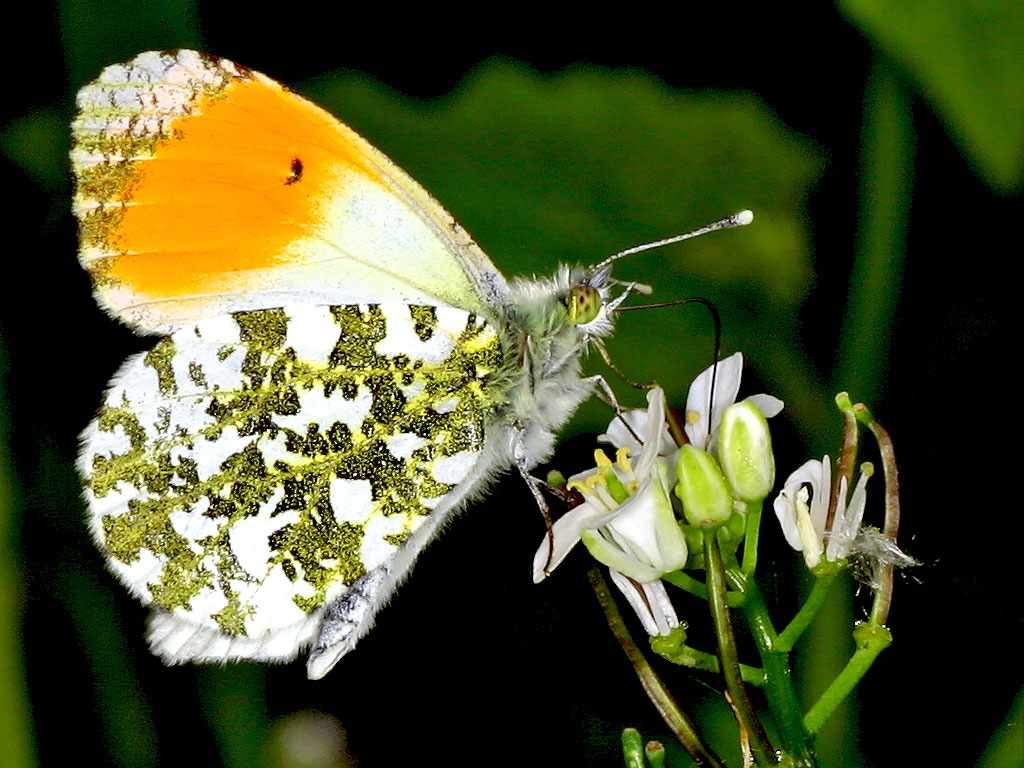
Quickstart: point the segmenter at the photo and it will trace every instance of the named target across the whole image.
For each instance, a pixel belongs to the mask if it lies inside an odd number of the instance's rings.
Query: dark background
[[[507,273],[547,270],[559,259],[598,260],[614,250],[689,229],[749,204],[759,216],[753,227],[634,267],[665,298],[703,294],[721,306],[727,354],[740,348],[751,362],[744,394],[767,390],[783,396],[793,419],[775,426],[779,475],[835,446],[838,424],[829,403],[839,388],[866,402],[896,437],[904,502],[903,548],[923,563],[898,582],[890,626],[896,638],[821,738],[822,766],[975,765],[1007,716],[1022,681],[1019,579],[1018,403],[1009,383],[1009,323],[1020,296],[1008,265],[1018,260],[1024,109],[1021,10],[1014,4],[935,3],[916,11],[867,2],[653,12],[641,7],[420,9],[283,6],[267,11],[232,3],[41,3],[20,7],[6,18],[2,134],[6,291],[0,307],[0,458],[3,511],[0,711],[13,765],[56,765],[70,746],[79,757],[114,766],[275,764],[270,750],[299,712],[323,728],[345,727],[350,754],[368,766],[437,758],[452,764],[619,765],[618,733],[633,724],[648,738],[671,740],[607,631],[585,579],[586,555],[577,552],[543,587],[530,584],[527,567],[544,531],[521,484],[509,478],[430,548],[369,637],[323,681],[310,684],[301,665],[165,668],[144,650],[142,610],[114,583],[88,539],[73,465],[77,434],[89,420],[105,383],[125,355],[150,346],[95,308],[85,274],[77,267],[66,150],[75,91],[105,66],[151,48],[195,47],[252,66],[316,99],[366,135],[443,201]],[[658,377],[677,398],[711,355],[706,319],[655,317],[623,332],[611,352],[640,378]],[[811,702],[849,651],[849,625],[869,603],[862,594],[838,605],[800,653],[797,681]],[[649,97],[690,126],[724,104],[770,116],[776,137],[703,131],[699,141],[640,107]],[[784,624],[805,579],[775,528],[765,531],[760,575]],[[721,745],[729,742],[729,722],[707,680],[661,664],[668,685]],[[572,427],[558,464],[573,472],[576,451],[586,457],[606,414],[589,408]],[[988,766],[1020,765],[1020,704],[1009,759],[990,754]],[[680,598],[679,610],[695,627],[703,622],[699,604]],[[508,93],[518,97],[482,116],[490,92]],[[771,277],[785,262],[786,288]]]

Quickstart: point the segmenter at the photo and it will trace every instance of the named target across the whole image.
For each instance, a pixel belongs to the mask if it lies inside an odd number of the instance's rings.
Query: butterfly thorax
[[[514,380],[508,388],[509,397],[506,418],[516,431],[511,439],[519,441],[521,455],[531,467],[549,458],[554,446],[555,434],[592,390],[592,382],[580,376],[582,357],[594,339],[610,335],[614,327],[606,308],[608,290],[603,280],[595,281],[582,270],[562,266],[552,278],[516,278],[510,286],[516,300],[514,314],[509,328],[516,350]]]

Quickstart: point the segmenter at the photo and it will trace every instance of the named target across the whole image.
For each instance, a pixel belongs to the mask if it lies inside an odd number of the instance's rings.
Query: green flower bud
[[[682,502],[686,519],[691,525],[707,528],[716,527],[729,519],[733,512],[733,498],[727,482],[715,459],[709,454],[691,445],[682,446],[678,462],[678,483],[674,492]]]
[[[759,503],[771,492],[775,478],[775,466],[768,423],[760,409],[749,399],[728,407],[723,413],[718,433],[718,460],[735,496],[748,503]]]
[[[567,481],[564,475],[558,469],[553,469],[548,472],[546,479],[549,485],[558,488],[565,488]]]

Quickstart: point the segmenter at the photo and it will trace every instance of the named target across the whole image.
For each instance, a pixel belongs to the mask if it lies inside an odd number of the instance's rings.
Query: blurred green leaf
[[[69,176],[69,168],[67,154],[67,127],[61,113],[55,109],[41,109],[15,119],[0,129],[0,151],[17,165],[31,178],[52,194],[58,192],[65,184]]]
[[[6,400],[6,363],[3,339],[0,337],[0,754],[4,765],[13,768],[27,768],[36,764],[28,694],[26,687],[21,637],[22,611],[21,557],[16,546],[18,530],[14,471],[8,448],[9,427],[6,419],[10,412]]]
[[[230,666],[206,665],[197,667],[200,697],[205,716],[220,749],[221,765],[225,768],[261,768],[269,764],[268,742],[270,731],[270,722],[266,709],[266,666],[255,663],[238,663]]]
[[[1024,751],[1021,746],[1024,741],[1024,687],[1018,691],[1003,723],[994,732],[976,768],[1021,768],[1024,764]]]
[[[106,746],[115,768],[153,768],[159,765],[158,730],[145,689],[141,685],[137,666],[126,637],[124,625],[118,615],[111,588],[118,588],[107,579],[100,581],[85,571],[70,569],[59,578],[57,593],[66,601],[66,610],[73,618],[81,638],[80,645],[87,650],[91,676],[94,682],[91,701],[100,719]]]
[[[433,193],[470,230],[506,275],[550,274],[558,261],[593,263],[624,248],[684,232],[748,207],[755,211],[755,222],[746,229],[719,233],[619,262],[616,277],[654,285],[656,301],[700,295],[714,301],[723,315],[726,351],[743,349],[775,387],[796,398],[813,396],[816,387],[787,373],[800,358],[795,311],[805,297],[812,277],[804,225],[806,195],[820,173],[821,159],[809,141],[791,132],[755,97],[744,93],[676,92],[652,76],[636,71],[579,67],[548,77],[507,61],[493,60],[479,67],[447,101],[432,105],[413,101],[357,74],[339,72],[298,89],[364,135]],[[661,381],[674,401],[683,398],[688,381],[711,361],[713,328],[706,314],[691,308],[624,315],[609,349],[635,379]],[[607,421],[607,410],[597,406],[576,423],[595,429]]]
[[[907,232],[913,189],[915,138],[909,95],[896,77],[891,59],[879,55],[868,80],[865,96],[861,138],[858,224],[854,263],[850,274],[843,324],[832,385],[835,391],[849,391],[854,399],[870,403],[877,401],[888,362],[889,349],[902,287]]]
[[[1005,194],[1019,192],[1024,176],[1024,7],[1020,0],[989,0],[985,2],[964,2],[960,0],[841,0],[841,11],[888,55],[900,63],[917,83],[926,100],[952,132],[980,176],[996,190]]]
[[[202,47],[197,2],[184,0],[64,0],[58,4],[62,41],[71,83],[76,87],[95,77],[104,66],[126,60],[143,51],[182,47]]]

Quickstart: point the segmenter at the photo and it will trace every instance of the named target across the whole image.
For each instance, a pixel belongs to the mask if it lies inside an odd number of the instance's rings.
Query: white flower
[[[665,441],[672,442],[664,425],[665,404],[663,391],[655,387],[648,395],[649,408],[642,417],[628,416],[636,436],[625,429],[618,430],[614,421],[606,436],[613,440],[620,440],[615,466],[601,451],[595,452],[598,468],[570,478],[569,486],[580,491],[586,501],[561,517],[553,526],[554,550],[549,559],[549,538],[545,537],[534,559],[534,581],[539,582],[560,563],[577,542],[586,537],[588,546],[597,558],[640,582],[654,581],[663,573],[680,568],[686,560],[685,542],[675,520],[670,501],[671,469],[668,462],[660,458]],[[629,498],[617,501],[608,485],[608,480],[620,482]],[[638,437],[643,443],[635,463],[626,458],[630,448],[639,444]]]
[[[580,533],[580,539],[597,560],[641,583],[655,582],[665,573],[680,569],[685,565],[687,557],[686,543],[675,517],[670,495],[669,467],[665,461],[654,461],[646,478],[638,474],[629,484],[641,483],[622,504],[616,504],[599,481],[589,490],[587,480],[573,485],[583,493],[584,497],[596,510],[604,506],[605,513],[598,512]],[[621,467],[606,467],[605,471],[620,470],[616,474],[630,474]]]
[[[650,634],[663,634],[679,623],[660,579],[662,574],[683,568],[687,558],[687,547],[672,507],[670,492],[674,483],[671,463],[660,456],[677,451],[665,426],[664,392],[656,387],[648,395],[649,406],[646,412],[626,415],[631,430],[611,424],[605,437],[618,446],[615,465],[600,451],[596,452],[597,469],[570,478],[569,486],[580,491],[586,501],[567,513],[552,525],[553,551],[549,549],[550,540],[546,536],[534,557],[534,582],[541,582],[581,539],[595,558],[610,567],[612,580],[628,599]],[[633,463],[628,458],[631,449],[641,445],[639,455]]]
[[[713,373],[716,366],[709,366],[694,380],[689,389],[686,403],[685,432],[691,444],[714,455],[717,448],[717,432],[724,410],[734,403],[740,387],[743,363],[742,353],[738,352],[717,363],[717,372]],[[784,406],[782,400],[766,394],[757,394],[748,398],[768,419],[780,413]],[[712,403],[712,382],[714,390]]]
[[[860,476],[851,497],[847,500],[846,478],[841,478],[835,515],[830,531],[826,531],[827,514],[830,501],[832,480],[830,458],[826,454],[821,461],[810,460],[790,475],[774,502],[774,508],[788,543],[797,551],[802,551],[808,568],[815,568],[821,561],[823,556],[830,561],[844,560],[849,554],[859,531],[866,504],[866,482],[873,472],[871,463],[862,464]]]

